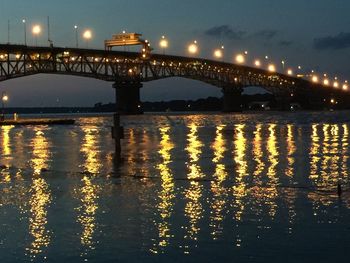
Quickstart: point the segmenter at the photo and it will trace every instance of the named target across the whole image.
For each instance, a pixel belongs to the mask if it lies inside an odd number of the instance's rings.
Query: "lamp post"
[[[24,44],[26,47],[27,43],[27,31],[26,20],[24,19],[22,20],[24,32]]]
[[[76,25],[74,26],[75,32],[75,39],[76,43],[76,47],[77,49],[79,45],[78,40],[78,26]]]
[[[9,99],[5,92],[2,92],[1,101],[2,99],[2,111],[1,120],[4,121],[5,119],[5,104],[8,100]]]

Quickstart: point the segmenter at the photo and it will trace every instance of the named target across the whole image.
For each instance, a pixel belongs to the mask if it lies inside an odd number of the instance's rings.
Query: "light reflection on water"
[[[78,119],[78,125],[69,127],[0,127],[0,224],[7,226],[0,230],[0,254],[13,250],[4,258],[10,261],[13,254],[18,259],[37,261],[58,256],[56,261],[69,256],[71,260],[130,259],[129,254],[135,254],[152,263],[156,257],[171,255],[174,260],[186,257],[187,261],[195,261],[187,256],[195,254],[201,260],[256,259],[266,257],[274,261],[268,249],[286,240],[301,252],[305,250],[304,234],[317,249],[321,248],[317,240],[323,239],[334,250],[338,249],[325,233],[328,228],[342,232],[342,237],[337,237],[337,241],[343,242],[350,237],[349,229],[346,224],[350,218],[349,177],[349,124],[345,122],[297,122],[288,118],[282,122],[257,121],[253,116],[235,117],[219,116],[145,116],[124,118],[125,136],[123,143],[123,157],[125,164],[115,172],[112,163],[113,142],[110,136],[110,118]],[[342,199],[338,198],[336,190],[338,182],[342,183],[344,192]],[[291,248],[288,244],[279,247],[279,253],[283,254]]]
[[[78,188],[75,189],[75,193],[81,204],[76,210],[78,211],[78,215],[77,222],[81,224],[82,230],[80,236],[81,244],[89,249],[94,249],[95,242],[93,236],[96,230],[96,213],[98,209],[98,203],[99,193],[102,188],[94,183],[94,178],[100,171],[101,166],[102,166],[98,144],[99,140],[99,132],[98,128],[82,127],[83,133],[83,142],[81,148],[82,155],[85,160],[82,166],[84,170],[81,181]]]
[[[49,167],[48,161],[51,153],[49,149],[50,145],[49,139],[45,134],[47,128],[34,128],[34,137],[31,143],[32,149],[32,153],[31,166],[33,169],[32,183],[29,192],[29,232],[33,239],[29,247],[26,248],[30,256],[35,258],[36,254],[42,253],[49,245],[52,238],[52,234],[48,227],[48,217],[47,208],[51,205],[52,197],[48,182],[45,178],[45,172]]]
[[[198,181],[206,176],[202,172],[199,162],[202,153],[203,143],[199,139],[198,135],[198,131],[199,127],[193,122],[188,127],[190,131],[187,136],[187,141],[188,143],[186,149],[189,159],[187,163],[187,167],[188,171],[187,177],[189,180],[189,187],[184,190],[184,196],[186,204],[184,209],[185,217],[187,217],[190,225],[183,227],[186,229],[184,238],[191,240],[197,240],[198,236],[200,230],[199,221],[202,217],[203,209],[203,205],[201,201],[202,197],[203,188],[203,184]],[[187,244],[184,248],[185,255],[189,253]]]

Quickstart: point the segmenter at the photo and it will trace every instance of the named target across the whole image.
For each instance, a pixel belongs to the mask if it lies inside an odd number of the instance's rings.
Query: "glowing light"
[[[39,35],[41,32],[41,26],[39,25],[34,25],[32,29],[32,33],[35,35]]]
[[[275,65],[271,64],[268,66],[268,71],[272,72],[276,72],[276,68]]]
[[[260,60],[255,60],[254,64],[255,64],[256,67],[260,67],[261,65],[261,64]]]
[[[342,90],[348,90],[348,85],[346,84],[344,84],[342,88],[344,89]]]
[[[90,30],[85,30],[83,34],[83,38],[87,40],[90,40],[92,37],[92,31]]]
[[[312,82],[317,83],[319,81],[318,77],[314,75],[312,78]]]
[[[162,36],[161,41],[160,39],[159,46],[163,49],[168,48],[168,40],[164,37],[166,36]]]
[[[299,65],[298,68],[300,70],[303,68]]]
[[[333,85],[335,87],[333,88],[338,88],[339,86],[339,84],[336,80]]]
[[[9,98],[7,95],[3,95],[2,97],[2,101],[5,102],[6,102],[10,99]]]
[[[328,79],[324,79],[323,84],[327,86],[329,85],[329,80]]]
[[[237,63],[242,64],[246,61],[245,60],[244,55],[240,54],[238,54],[235,59]]]
[[[223,57],[223,53],[221,49],[216,49],[214,52],[214,57],[217,58],[222,58]]]
[[[194,41],[193,43],[188,46],[188,52],[192,54],[196,54],[198,52],[198,48],[197,41]]]
[[[247,55],[248,55],[248,51],[245,51],[244,54]]]

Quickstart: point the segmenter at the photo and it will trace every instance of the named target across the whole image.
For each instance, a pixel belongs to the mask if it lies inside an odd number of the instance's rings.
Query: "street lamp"
[[[22,21],[23,25],[24,29],[23,27],[24,31],[24,43],[26,47],[27,44],[27,30],[26,21],[24,18]]]
[[[77,49],[79,45],[78,40],[78,26],[76,25],[74,26],[75,32],[75,37],[76,43],[76,47]]]
[[[35,38],[35,42],[36,46],[38,45],[38,41],[37,40],[39,34],[40,36],[41,32],[41,26],[39,25],[34,25],[32,29],[32,32]]]
[[[2,91],[1,101],[2,99],[2,111],[1,120],[4,121],[5,117],[5,104],[8,100],[9,98],[4,91],[3,93]]]
[[[86,45],[88,49],[88,45],[89,41],[92,37],[92,31],[90,30],[85,30],[83,34],[83,37],[86,41]]]
[[[162,49],[163,53],[164,56],[165,53],[165,49],[168,48],[168,41],[165,37],[164,35],[163,35],[159,43],[159,45]]]

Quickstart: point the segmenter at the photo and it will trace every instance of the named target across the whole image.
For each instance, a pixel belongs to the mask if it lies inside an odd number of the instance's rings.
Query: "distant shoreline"
[[[147,102],[142,102],[142,110],[145,112],[220,112],[222,109],[222,98],[209,97],[205,99],[191,100],[175,100],[169,101]],[[114,113],[116,108],[116,103],[101,104],[103,103],[97,103],[92,107],[21,107],[5,107],[5,114],[15,114],[13,113],[22,114],[71,114],[78,113],[76,114],[91,113]],[[262,102],[269,103],[273,102],[273,97],[269,94],[259,94],[255,95],[242,95],[242,109],[247,110],[251,109],[249,105],[253,102]],[[258,110],[255,107],[253,110]]]

